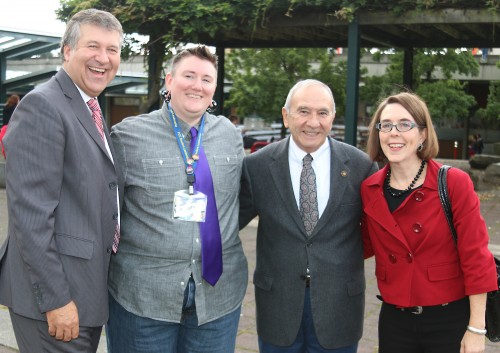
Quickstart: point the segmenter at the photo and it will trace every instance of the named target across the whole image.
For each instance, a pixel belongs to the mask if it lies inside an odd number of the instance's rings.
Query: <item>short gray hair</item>
[[[72,49],[76,48],[77,43],[80,38],[80,26],[84,24],[91,24],[105,29],[111,31],[117,31],[120,35],[120,48],[123,42],[123,31],[122,26],[113,14],[105,11],[94,9],[89,9],[80,11],[71,17],[67,24],[66,29],[61,41],[61,53],[64,62],[64,47],[68,46]]]
[[[286,99],[284,107],[288,114],[289,112],[290,114],[291,102],[293,96],[299,89],[312,85],[318,85],[323,87],[327,92],[331,98],[332,100],[333,106],[333,110],[334,114],[336,112],[335,103],[334,99],[333,94],[329,86],[318,80],[314,79],[306,79],[296,83],[290,90]]]

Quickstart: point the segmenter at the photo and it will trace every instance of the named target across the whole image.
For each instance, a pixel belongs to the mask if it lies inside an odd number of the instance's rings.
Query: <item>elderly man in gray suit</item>
[[[259,216],[257,239],[257,261],[254,278],[260,352],[322,352],[355,353],[362,333],[365,285],[362,242],[360,232],[361,203],[359,190],[361,182],[378,169],[367,155],[354,147],[337,141],[329,137],[335,115],[335,105],[332,92],[328,86],[316,80],[305,80],[298,83],[290,90],[282,113],[285,126],[291,131],[291,137],[268,146],[244,159],[240,195],[240,229],[256,216]]]
[[[115,76],[119,65],[123,32],[119,21],[107,11],[85,10],[74,15],[68,23],[62,42],[63,67],[48,83],[32,91],[21,100],[11,120],[4,140],[6,152],[6,183],[9,218],[8,238],[1,248],[0,303],[8,306],[20,352],[96,352],[103,324],[108,320],[107,276],[110,258],[116,250],[119,237],[119,201],[123,188],[123,180],[120,170],[114,162],[114,151],[108,132],[104,126],[101,112],[95,99]]]

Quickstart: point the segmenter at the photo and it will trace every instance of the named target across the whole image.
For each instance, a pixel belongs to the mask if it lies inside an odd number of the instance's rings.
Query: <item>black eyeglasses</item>
[[[401,121],[399,122],[394,124],[390,122],[386,122],[378,123],[375,125],[376,129],[382,132],[386,132],[387,133],[391,131],[393,127],[396,127],[397,131],[402,132],[406,132],[414,128],[415,127],[423,128],[426,126],[420,126],[413,122],[409,121]]]

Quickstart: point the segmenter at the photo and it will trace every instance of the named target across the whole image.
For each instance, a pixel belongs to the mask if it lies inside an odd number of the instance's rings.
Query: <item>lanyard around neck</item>
[[[199,157],[199,152],[201,147],[203,131],[204,131],[205,115],[202,116],[195,143],[194,149],[188,153],[188,149],[180,126],[179,121],[172,108],[170,104],[168,104],[169,116],[180,151],[183,158],[184,163],[186,167],[187,180],[189,185],[190,194],[192,194],[193,185],[195,180],[195,171]]]

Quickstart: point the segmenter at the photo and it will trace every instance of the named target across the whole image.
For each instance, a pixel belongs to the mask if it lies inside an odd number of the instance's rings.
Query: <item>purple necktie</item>
[[[207,159],[201,144],[198,153],[199,157],[195,171],[196,180],[194,185],[196,190],[203,193],[207,196],[207,204],[205,222],[199,222],[200,230],[202,257],[202,275],[205,280],[213,286],[216,284],[221,275],[223,270],[222,259],[222,253],[221,236],[216,203],[213,185],[212,177]],[[197,133],[197,128],[191,127],[191,152],[195,148]]]

